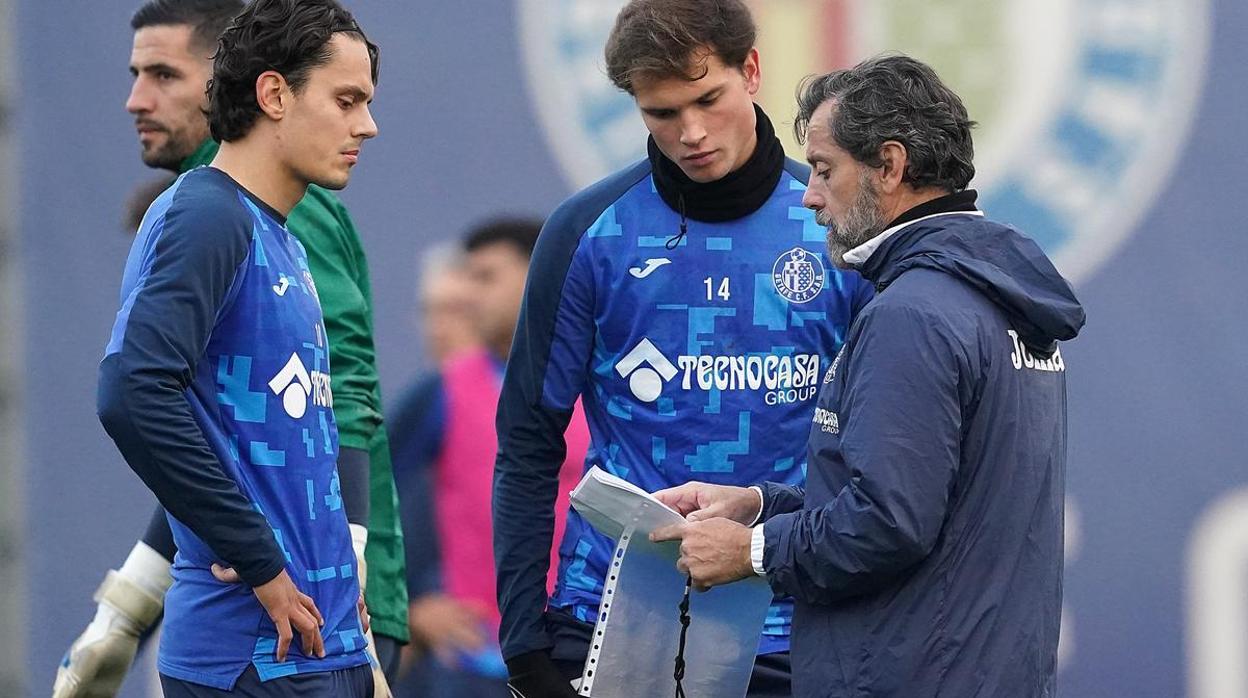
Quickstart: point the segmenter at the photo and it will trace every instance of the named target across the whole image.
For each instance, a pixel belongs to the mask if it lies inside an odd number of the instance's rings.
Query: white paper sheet
[[[571,494],[573,507],[600,531],[618,541],[604,587],[603,596],[579,695],[600,698],[662,697],[675,695],[673,672],[680,634],[679,608],[687,579],[675,569],[679,542],[651,543],[647,535],[656,528],[684,521],[680,515],[634,485],[593,466]],[[686,671],[683,683],[687,698],[731,698],[745,695],[768,605],[772,598],[771,588],[759,577],[691,595],[690,608],[691,621],[685,649]]]
[[[593,465],[570,494],[573,507],[592,525],[602,533],[618,541],[624,529],[631,525],[637,525],[645,535],[658,528],[683,522],[683,517],[637,486]],[[643,511],[642,504],[650,504]]]

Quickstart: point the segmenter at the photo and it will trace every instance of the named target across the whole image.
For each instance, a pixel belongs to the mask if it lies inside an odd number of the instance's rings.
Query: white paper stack
[[[618,542],[624,529],[634,525],[638,531],[647,534],[657,528],[683,522],[683,517],[637,486],[593,465],[570,494],[573,506],[586,520],[598,530]]]
[[[679,607],[687,579],[674,566],[680,550],[677,542],[651,543],[647,535],[656,528],[682,523],[684,517],[635,485],[593,466],[571,494],[573,508],[598,530],[618,542],[609,567],[589,653],[579,687],[579,695],[600,698],[670,697],[674,692],[673,668],[680,636]],[[745,696],[764,619],[773,594],[762,578],[753,578],[693,595],[690,602],[691,621],[685,653],[686,671],[683,684],[687,698],[731,698]]]

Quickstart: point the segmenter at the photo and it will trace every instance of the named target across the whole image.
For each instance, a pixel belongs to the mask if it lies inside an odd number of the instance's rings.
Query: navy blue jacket
[[[765,488],[764,567],[773,589],[797,598],[792,637],[794,696],[957,696],[1053,696],[1061,601],[1066,417],[1065,364],[1054,342],[1074,338],[1085,317],[1070,287],[1035,243],[1011,228],[984,219],[978,212],[953,212],[917,219],[888,237],[863,264],[860,272],[876,285],[878,297],[855,319],[842,351],[826,375],[811,428],[807,489],[768,484]]]

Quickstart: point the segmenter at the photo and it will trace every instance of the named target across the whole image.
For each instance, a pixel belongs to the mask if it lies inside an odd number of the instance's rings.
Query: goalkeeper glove
[[[163,598],[116,571],[110,570],[94,596],[99,608],[95,621],[74,641],[58,669],[53,689],[53,698],[111,698],[116,695],[136,655],[140,638],[159,618],[163,609]]]

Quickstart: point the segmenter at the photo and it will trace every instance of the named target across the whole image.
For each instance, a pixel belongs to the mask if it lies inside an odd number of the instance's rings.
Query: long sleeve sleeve
[[[594,333],[594,288],[591,271],[580,244],[588,221],[581,220],[567,203],[545,225],[535,249],[519,321],[502,388],[496,423],[499,447],[494,478],[493,510],[494,542],[501,621],[500,640],[505,659],[551,646],[542,615],[546,605],[546,581],[552,543],[559,473],[567,454],[564,433],[588,376]]]

